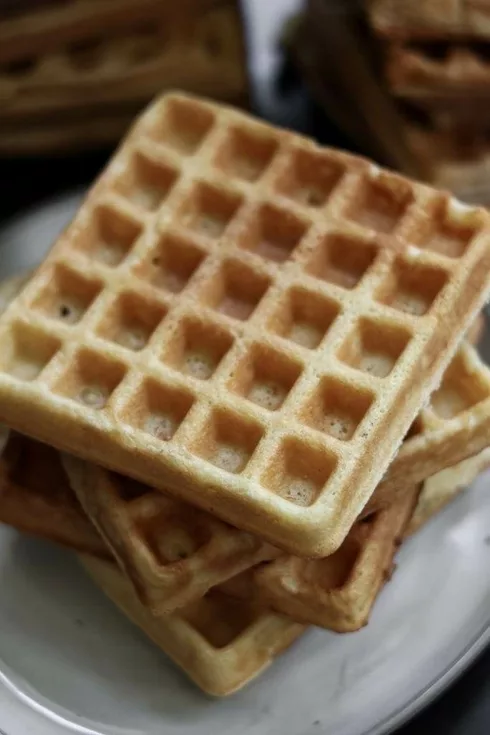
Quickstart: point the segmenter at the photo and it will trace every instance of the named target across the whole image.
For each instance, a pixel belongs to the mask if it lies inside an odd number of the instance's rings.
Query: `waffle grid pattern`
[[[154,618],[141,606],[124,578],[114,565],[108,564],[84,555],[81,559],[83,565],[94,580],[109,597],[207,693],[218,696],[231,694],[259,674],[285,649],[305,631],[305,626],[288,618],[265,609],[253,601],[234,600],[217,590],[212,591],[177,614]]]
[[[87,514],[94,522],[132,581],[141,601],[156,614],[170,611],[203,594],[209,589],[277,555],[277,550],[238,530],[224,525],[211,516],[184,505],[171,497],[72,458],[65,458],[64,462],[71,484]],[[440,387],[432,397],[431,404],[418,415],[390,469],[387,480],[378,487],[364,510],[365,516],[385,517],[380,509],[387,505],[396,509],[380,523],[383,528],[391,527],[393,518],[409,506],[414,487],[407,487],[407,476],[414,484],[425,480],[449,466],[473,456],[486,447],[490,430],[490,372],[471,348],[463,346],[451,363]],[[275,578],[285,569],[302,567],[302,560],[291,556],[265,566]],[[325,562],[320,559],[318,579]],[[343,545],[338,553],[344,556]]]
[[[405,425],[415,416],[421,371],[428,375],[426,393],[445,365],[439,354],[473,318],[484,299],[490,255],[487,213],[464,207],[447,196],[378,169],[361,159],[322,149],[294,135],[274,130],[240,114],[189,98],[169,95],[153,106],[141,119],[42,268],[3,318],[0,392],[5,420],[19,423],[19,399],[29,406],[31,426],[50,415],[63,420],[65,437],[49,432],[54,443],[105,462],[109,445],[116,450],[110,462],[152,484],[166,485],[211,510],[219,494],[219,512],[239,525],[243,503],[253,510],[254,518],[242,524],[297,551],[325,555],[341,541],[378,479],[371,465],[359,477],[359,457],[380,456],[408,427],[392,418],[393,407],[405,400]],[[80,447],[80,431],[92,428],[100,447]],[[127,441],[152,463],[143,474]],[[342,531],[327,525],[343,505]],[[281,515],[282,531],[257,517],[259,508],[262,519]],[[347,488],[359,481],[361,489],[347,498]],[[127,444],[126,459],[117,453],[122,440]]]
[[[126,478],[109,473],[70,457],[64,457],[64,463],[71,485],[87,515],[94,523],[133,585],[141,601],[155,615],[167,613],[203,596],[213,587],[246,569],[278,555],[278,551],[250,535],[228,526],[208,514]]]

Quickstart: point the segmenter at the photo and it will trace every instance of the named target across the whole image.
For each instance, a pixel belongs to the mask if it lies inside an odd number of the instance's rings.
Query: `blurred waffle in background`
[[[0,4],[0,153],[12,155],[55,152],[87,148],[116,143],[137,113],[156,94],[167,88],[179,88],[240,106],[248,106],[248,83],[242,21],[238,0],[184,0],[176,4],[165,0],[72,0],[68,2],[25,2],[14,14]]]
[[[389,165],[440,186],[449,188],[461,198],[473,203],[490,204],[490,2],[486,0],[423,0],[356,0],[340,5],[332,0],[307,0],[303,14],[287,37],[288,47],[308,86],[319,103],[359,149]]]

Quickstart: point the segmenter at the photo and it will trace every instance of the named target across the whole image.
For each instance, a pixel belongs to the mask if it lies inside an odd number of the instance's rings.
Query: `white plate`
[[[399,569],[380,597],[369,626],[359,633],[342,636],[312,629],[257,682],[227,701],[214,701],[199,693],[176,668],[115,610],[93,586],[69,554],[0,526],[0,728],[8,735],[59,735],[70,731],[117,735],[208,735],[225,732],[229,735],[273,735],[331,733],[338,735],[363,735],[389,732],[441,691],[476,655],[490,638],[490,496],[486,487],[490,480],[489,472],[403,548],[399,556]],[[36,262],[76,209],[79,197],[74,195],[48,203],[16,220],[0,234],[0,277]]]

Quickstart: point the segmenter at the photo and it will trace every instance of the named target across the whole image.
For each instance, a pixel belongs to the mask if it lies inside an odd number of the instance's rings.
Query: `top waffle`
[[[376,31],[390,38],[437,38],[459,36],[469,36],[490,37],[490,3],[486,0],[418,0],[367,0],[371,22]]]
[[[0,419],[20,431],[178,495],[297,554],[325,556],[337,548],[372,493],[420,407],[439,381],[460,337],[484,302],[490,277],[490,214],[466,207],[443,194],[381,170],[364,160],[321,148],[299,136],[264,125],[238,112],[183,96],[168,95],[153,105],[137,124],[50,255],[0,321]]]

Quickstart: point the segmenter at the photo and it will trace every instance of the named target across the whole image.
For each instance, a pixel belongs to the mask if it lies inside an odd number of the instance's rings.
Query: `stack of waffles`
[[[489,115],[486,111],[490,97],[490,1],[468,0],[363,0],[364,14],[355,13],[352,5],[336,11],[329,0],[309,0],[303,20],[294,40],[295,54],[310,84],[328,112],[362,149],[399,169],[451,190],[466,201],[488,205],[490,201]]]
[[[242,106],[247,106],[248,86],[242,24],[238,0],[185,0],[179,3],[157,0],[54,0],[34,4],[0,16],[0,154],[48,153],[116,143],[128,127],[135,114],[155,95],[168,88],[179,88]]]
[[[396,548],[490,462],[490,373],[472,346],[480,330],[479,314],[490,288],[490,214],[358,158],[273,127],[225,106],[175,93],[160,98],[140,117],[64,232],[37,271],[4,286],[0,334],[0,419],[8,428],[0,463],[0,519],[20,529],[51,539],[75,551],[98,586],[204,690],[217,696],[231,693],[256,676],[312,624],[338,632],[354,631],[366,624],[376,598],[391,573]]]

